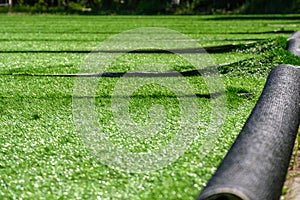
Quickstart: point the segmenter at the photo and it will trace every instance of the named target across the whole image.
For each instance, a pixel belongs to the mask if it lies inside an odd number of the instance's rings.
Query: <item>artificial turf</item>
[[[0,199],[195,199],[222,159],[238,134],[260,95],[269,71],[278,64],[285,63],[300,65],[300,60],[285,50],[285,41],[292,31],[300,29],[299,19],[291,17],[262,18],[254,16],[250,18],[237,17],[230,19],[219,16],[110,16],[0,15],[0,159]],[[228,44],[244,44],[239,48],[229,52],[209,54],[215,64],[232,63],[218,68],[225,89],[225,95],[210,99],[208,88],[202,76],[186,77],[195,94],[199,109],[199,122],[191,125],[191,130],[195,130],[195,137],[186,152],[175,161],[163,168],[155,171],[140,173],[126,172],[111,168],[98,160],[85,144],[74,123],[74,87],[77,77],[28,76],[28,74],[49,74],[78,73],[88,53],[75,53],[83,50],[90,51],[97,47],[99,43],[113,35],[138,27],[161,27],[178,31],[192,38],[204,47]],[[162,131],[152,137],[134,138],[118,128],[118,123],[111,110],[115,86],[120,81],[127,81],[121,78],[100,78],[94,97],[98,121],[114,145],[132,152],[142,152],[153,151],[168,144],[178,129],[177,121],[180,116],[180,107],[175,94],[155,82],[137,89],[130,97],[128,110],[136,126],[149,127],[153,114],[161,115],[151,109],[151,105],[164,105],[164,113],[167,119]],[[194,69],[191,65],[177,56],[170,54],[144,54],[126,54],[110,66],[109,71],[127,71],[142,64],[160,63],[168,66],[165,71],[174,69],[180,71]],[[213,139],[212,149],[204,156],[201,147],[207,141],[206,132],[211,123],[212,102],[220,98],[224,99],[227,108],[222,131],[218,132]],[[168,77],[157,79],[168,81]],[[120,100],[127,99],[121,95]]]

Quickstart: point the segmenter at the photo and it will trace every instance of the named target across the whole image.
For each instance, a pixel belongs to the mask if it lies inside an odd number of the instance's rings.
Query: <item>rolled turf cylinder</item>
[[[280,198],[283,185],[287,171],[299,125],[300,119],[300,110],[299,106],[300,100],[300,67],[296,67],[291,65],[279,65],[270,72],[264,89],[257,103],[236,140],[205,188],[201,192],[197,200],[275,200]]]
[[[300,57],[300,31],[295,32],[289,39],[288,37],[287,46],[287,50],[291,52],[293,54]]]

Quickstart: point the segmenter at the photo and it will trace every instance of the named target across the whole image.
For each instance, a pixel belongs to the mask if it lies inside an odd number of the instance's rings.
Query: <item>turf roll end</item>
[[[288,37],[287,46],[287,50],[291,52],[293,54],[299,57],[300,57],[300,31],[295,32],[289,39]]]
[[[289,164],[300,121],[300,67],[284,64],[274,68],[270,73],[262,93],[239,135],[216,171],[206,186],[199,195],[198,200],[245,200],[268,199],[280,199],[282,189]]]

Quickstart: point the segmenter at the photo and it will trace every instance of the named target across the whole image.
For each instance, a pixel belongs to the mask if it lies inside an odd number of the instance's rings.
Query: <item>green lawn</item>
[[[242,127],[255,104],[262,90],[269,71],[278,64],[287,63],[300,65],[300,60],[285,50],[286,40],[294,30],[300,30],[300,22],[291,17],[280,19],[243,19],[223,19],[219,16],[52,16],[0,15],[0,22],[0,199],[159,199],[195,199],[222,159]],[[202,47],[230,44],[242,44],[238,48],[225,52],[211,53],[210,56],[216,64],[233,63],[219,68],[221,79],[225,86],[226,94],[211,100],[206,97],[209,92],[202,76],[186,77],[196,95],[199,108],[199,123],[190,128],[196,129],[195,138],[187,151],[174,162],[167,166],[154,172],[136,173],[129,173],[114,169],[101,163],[86,147],[75,126],[73,115],[72,99],[76,77],[27,76],[31,74],[50,74],[77,73],[88,54],[80,51],[89,51],[97,47],[100,43],[114,34],[139,27],[160,27],[178,31],[197,41]],[[180,108],[175,94],[155,83],[141,88],[131,95],[129,109],[130,115],[135,123],[142,127],[151,122],[149,111],[152,105],[163,104],[167,120],[163,130],[154,137],[135,138],[120,130],[111,110],[112,98],[115,84],[122,79],[118,78],[101,78],[95,96],[97,119],[114,145],[132,152],[142,152],[153,151],[168,144],[176,132],[178,126],[177,121],[180,116]],[[180,71],[194,69],[191,65],[174,55],[155,53],[151,54],[142,53],[124,55],[110,66],[109,71],[127,71],[131,68],[143,64],[160,63],[169,66],[165,71],[173,69]],[[227,110],[223,130],[218,133],[211,150],[204,158],[200,148],[206,141],[205,134],[209,126],[212,101],[226,97]]]

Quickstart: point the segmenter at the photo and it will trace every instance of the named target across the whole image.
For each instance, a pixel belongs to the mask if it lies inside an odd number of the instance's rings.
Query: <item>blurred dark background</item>
[[[300,13],[300,0],[0,0],[0,11],[5,12],[9,11],[14,12],[48,13],[67,13],[90,14],[136,14],[140,15],[163,14],[232,14],[275,14]]]

